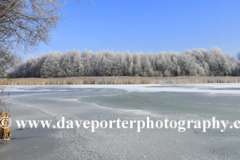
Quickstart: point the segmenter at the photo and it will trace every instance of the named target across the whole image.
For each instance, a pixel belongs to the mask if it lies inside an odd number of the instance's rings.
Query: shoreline
[[[88,84],[95,85],[95,84],[102,85],[120,85],[125,84],[123,85],[131,84],[129,85],[136,84],[194,84],[215,83],[240,83],[240,77],[223,76],[221,77],[204,77],[200,76],[186,77],[132,77],[118,76],[120,77],[115,76],[111,76],[109,77],[77,77],[55,78],[26,78],[0,79],[0,85],[87,85],[85,84],[90,85]]]

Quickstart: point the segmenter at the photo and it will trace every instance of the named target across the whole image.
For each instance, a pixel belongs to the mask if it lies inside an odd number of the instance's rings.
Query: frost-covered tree
[[[237,54],[237,57],[240,62],[240,50]]]
[[[67,77],[90,76],[142,76],[146,77],[155,76],[159,77],[182,76],[240,76],[240,65],[238,61],[234,59],[233,55],[229,53],[224,54],[221,49],[215,48],[208,50],[200,48],[201,49],[187,50],[185,52],[179,53],[171,51],[169,53],[165,52],[144,54],[143,52],[132,54],[127,51],[126,53],[109,51],[109,50],[101,52],[102,51],[94,52],[85,50],[81,53],[75,50],[68,51],[64,54],[60,52],[51,52],[48,54],[43,54],[35,58],[30,56],[26,61],[21,63],[12,73],[17,77]]]
[[[114,61],[113,57],[113,53],[109,51],[104,51],[103,54],[102,65],[103,63],[103,70],[102,68],[103,72],[103,75],[106,76],[113,76],[114,67],[113,64],[113,59]]]
[[[59,52],[51,52],[47,58],[46,59],[41,69],[41,77],[47,78],[54,77],[54,78],[63,77],[62,74],[63,76],[63,71],[61,67],[60,66],[62,57],[62,53],[58,51]]]
[[[76,51],[74,56],[73,57],[73,62],[74,76],[76,77],[80,76],[84,76],[84,67],[82,63],[81,56],[81,55],[80,51]]]
[[[133,74],[133,70],[134,66],[133,61],[133,55],[128,51],[127,51],[125,56],[125,60],[123,62],[123,75],[128,76],[132,76]]]
[[[141,76],[142,74],[141,58],[141,56],[140,54],[142,53],[138,54],[134,54],[133,57],[133,62],[134,66],[133,71],[134,76]]]
[[[153,74],[153,70],[150,62],[148,58],[148,55],[144,55],[143,53],[139,54],[141,55],[141,63],[142,71],[141,76],[147,77],[151,77]]]
[[[92,52],[91,51],[87,52],[87,50],[84,50],[81,56],[83,67],[84,65],[84,76],[91,76],[92,72],[91,63],[90,59],[91,61]]]

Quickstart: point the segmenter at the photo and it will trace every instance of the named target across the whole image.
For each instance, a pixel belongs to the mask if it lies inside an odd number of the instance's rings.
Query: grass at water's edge
[[[1,109],[0,110],[0,140],[10,140],[11,138],[11,133],[13,126],[9,126],[11,125],[9,120],[10,118],[10,111],[7,107],[7,104],[5,103],[4,102],[5,106],[5,111]],[[2,89],[1,92],[1,98],[2,98],[3,93],[4,89]],[[2,99],[1,99],[0,100],[0,106],[2,102]]]
[[[114,76],[110,77],[79,77],[57,78],[26,78],[4,79],[0,79],[0,85],[59,85],[80,84],[78,85],[87,84],[183,84],[202,83],[240,83],[240,77],[227,77],[229,76],[221,77],[197,77],[199,76],[191,77],[124,77],[126,76],[119,77]]]

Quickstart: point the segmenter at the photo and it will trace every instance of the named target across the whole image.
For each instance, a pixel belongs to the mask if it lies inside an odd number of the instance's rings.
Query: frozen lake
[[[147,116],[154,120],[164,119],[166,118],[176,120],[197,120],[210,119],[214,117],[219,120],[229,120],[230,124],[236,120],[240,120],[240,84],[204,84],[194,85],[89,85],[47,86],[3,86],[5,89],[4,97],[10,92],[9,102],[9,106],[13,128],[12,137],[12,141],[0,141],[0,151],[1,159],[23,159],[27,160],[38,159],[106,159],[112,160],[117,159],[213,159],[239,159],[240,155],[240,129],[226,129],[224,133],[217,129],[210,129],[203,133],[201,129],[190,128],[181,133],[176,129],[142,129],[140,133],[133,129],[97,129],[95,133],[88,129],[79,128],[69,129],[44,129],[42,128],[17,130],[16,120],[58,120],[62,117],[71,120],[104,120],[119,119],[128,120],[132,119],[139,120],[145,120]]]

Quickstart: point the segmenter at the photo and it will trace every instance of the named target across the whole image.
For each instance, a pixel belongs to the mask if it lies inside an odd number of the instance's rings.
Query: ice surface
[[[85,129],[66,129],[58,130],[37,128],[39,129],[32,129],[16,130],[17,126],[13,121],[22,119],[25,120],[43,120],[47,119],[55,121],[61,119],[62,116],[70,120],[113,120],[119,118],[123,120],[127,120],[134,119],[145,120],[147,115],[154,120],[167,118],[177,120],[183,119],[196,120],[209,119],[213,116],[219,119],[228,120],[232,123],[235,120],[240,119],[240,84],[193,84],[189,85],[95,85],[39,86],[5,86],[5,97],[10,91],[9,106],[14,128],[12,134],[14,140],[8,141],[0,141],[0,155],[1,159],[96,159],[184,159],[239,159],[240,153],[239,147],[240,141],[238,129],[228,129],[223,133],[215,129],[211,129],[204,133],[197,129],[190,129],[185,132],[181,133],[173,129],[144,129],[138,134],[135,129],[99,129],[93,133]]]
[[[147,84],[141,85],[44,85],[46,86],[40,85],[31,85],[11,86],[7,86],[7,90],[9,91],[22,92],[30,91],[31,92],[38,92],[59,91],[68,91],[70,88],[75,89],[106,89],[121,89],[125,90],[129,92],[188,92],[209,93],[230,93],[239,94],[240,86],[240,84],[236,83],[211,83],[207,84],[188,84],[166,85]]]

